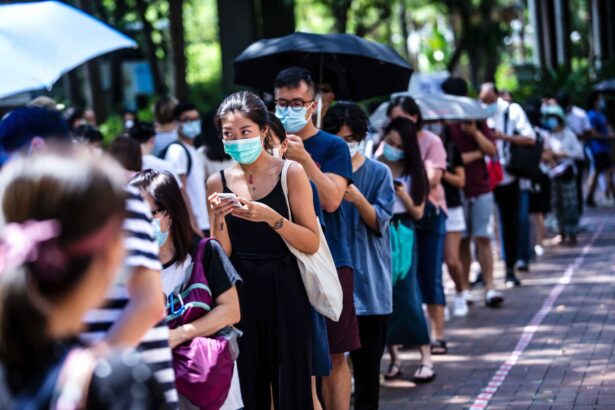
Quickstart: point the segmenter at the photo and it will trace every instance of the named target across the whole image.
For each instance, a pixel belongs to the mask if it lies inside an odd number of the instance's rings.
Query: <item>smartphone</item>
[[[394,179],[393,184],[394,182],[394,186],[399,187],[399,186],[403,186],[403,182],[402,181],[398,179]]]
[[[242,207],[242,206],[238,199],[236,194],[232,193],[218,193],[218,198],[220,198],[220,200],[231,199],[233,203],[234,206],[238,207]]]

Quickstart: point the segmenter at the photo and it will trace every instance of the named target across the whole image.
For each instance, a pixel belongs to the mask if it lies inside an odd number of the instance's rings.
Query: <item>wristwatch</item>
[[[271,227],[275,230],[278,230],[282,228],[284,224],[284,218],[280,218],[279,220],[274,223]]]

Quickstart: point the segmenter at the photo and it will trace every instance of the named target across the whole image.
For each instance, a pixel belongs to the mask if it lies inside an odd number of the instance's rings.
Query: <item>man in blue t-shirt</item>
[[[611,143],[614,139],[610,134],[607,119],[603,112],[605,108],[604,100],[598,92],[594,91],[588,97],[588,109],[587,113],[589,121],[593,129],[592,135],[589,140],[586,147],[586,152],[591,164],[588,184],[586,204],[590,207],[595,207],[594,194],[600,174],[604,172],[607,183],[607,191],[615,194],[612,180],[613,166],[611,158]]]
[[[331,375],[323,378],[322,389],[325,408],[332,410],[342,409],[346,410],[350,407],[351,385],[351,375],[344,353],[360,348],[358,327],[353,295],[353,274],[348,237],[348,229],[344,225],[343,209],[341,205],[347,186],[352,182],[352,165],[348,148],[343,140],[318,129],[311,120],[318,107],[316,86],[307,70],[293,66],[280,72],[275,81],[276,115],[282,122],[287,133],[288,147],[286,153],[287,158],[298,162],[302,165],[310,179],[317,187],[327,229],[325,235],[336,265],[343,292],[343,310],[338,322],[327,321],[327,327],[331,357],[333,366]]]

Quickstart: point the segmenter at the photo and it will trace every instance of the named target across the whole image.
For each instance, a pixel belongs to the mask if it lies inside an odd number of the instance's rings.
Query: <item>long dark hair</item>
[[[167,171],[159,172],[151,170],[145,170],[135,175],[131,180],[130,184],[137,187],[144,192],[150,195],[158,208],[163,210],[167,213],[171,220],[170,234],[175,250],[174,258],[179,262],[183,262],[192,250],[196,233],[192,228],[187,208],[182,198],[182,194],[176,179],[171,173]]]
[[[7,223],[23,224],[29,221],[44,221],[55,220],[59,226],[59,236],[37,244],[37,259],[5,272],[1,272],[0,299],[0,360],[6,368],[8,385],[11,391],[17,392],[29,383],[37,372],[53,357],[53,341],[48,336],[47,308],[70,294],[86,274],[102,243],[120,235],[125,206],[125,192],[123,186],[123,173],[115,162],[105,157],[97,158],[78,149],[63,153],[39,153],[12,161],[4,168],[0,177],[0,189],[3,193],[2,208]]]
[[[268,130],[267,137],[264,141],[264,145],[266,149],[271,149],[273,144],[272,138],[275,137],[279,139],[280,143],[283,143],[286,139],[286,132],[281,121],[274,114],[270,113],[269,115]]]
[[[421,111],[418,105],[415,100],[411,97],[407,96],[398,96],[392,100],[387,108],[387,116],[390,117],[392,111],[395,107],[399,107],[406,113],[411,116],[417,116],[416,127],[418,130],[422,129],[424,121],[422,115]]]
[[[406,118],[399,117],[392,120],[386,128],[384,134],[385,136],[392,131],[396,131],[401,137],[404,156],[404,165],[402,171],[402,176],[409,176],[411,179],[411,197],[416,204],[420,204],[424,202],[428,194],[428,180],[418,141],[418,137],[417,128],[414,122]]]

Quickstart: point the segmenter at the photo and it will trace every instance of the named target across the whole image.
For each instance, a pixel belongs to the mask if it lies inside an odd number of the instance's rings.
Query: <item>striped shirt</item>
[[[130,300],[126,285],[127,279],[133,268],[142,267],[153,270],[160,271],[162,267],[158,255],[158,247],[153,237],[152,218],[148,205],[144,202],[139,192],[135,187],[127,186],[126,190],[128,194],[126,205],[127,214],[124,224],[126,258],[124,269],[117,282],[111,287],[103,307],[91,311],[86,315],[85,322],[87,326],[86,332],[81,335],[82,340],[90,343],[102,340],[122,312]],[[165,396],[171,408],[178,408],[178,398],[175,386],[175,378],[172,363],[172,354],[168,344],[169,332],[166,322],[163,320],[145,334],[138,347],[141,357],[150,367],[165,392]]]

